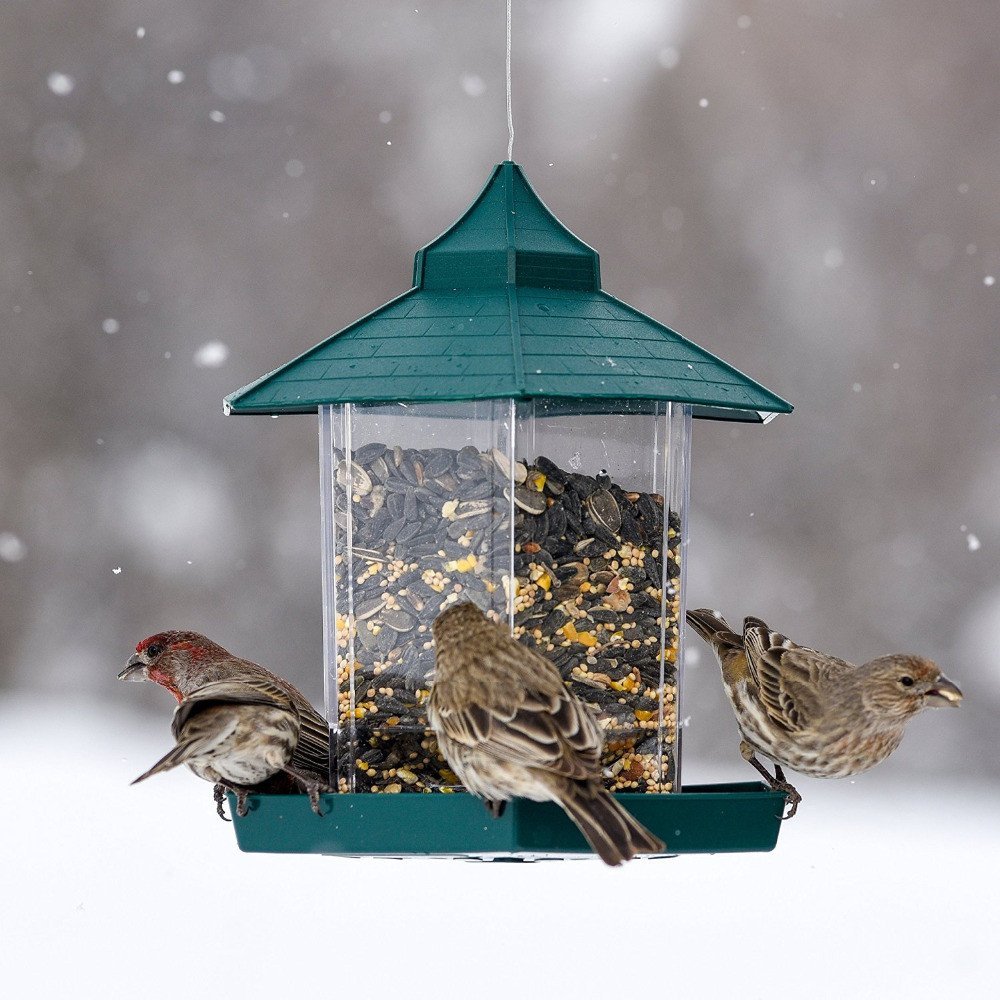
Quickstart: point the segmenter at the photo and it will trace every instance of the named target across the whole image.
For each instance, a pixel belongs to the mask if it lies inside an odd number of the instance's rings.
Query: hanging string
[[[508,136],[508,147],[507,160],[513,160],[512,154],[514,138],[514,132],[512,112],[511,71],[511,14],[512,0],[507,0],[506,5],[506,101]]]

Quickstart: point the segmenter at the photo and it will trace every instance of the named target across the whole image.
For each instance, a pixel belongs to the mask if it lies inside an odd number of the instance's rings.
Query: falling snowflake
[[[482,77],[476,74],[466,74],[461,77],[461,86],[466,95],[475,98],[482,96],[486,90],[486,84]]]
[[[4,532],[0,533],[0,560],[10,563],[18,562],[24,559],[27,553],[27,548],[22,540],[16,535],[11,532]]]
[[[58,96],[65,96],[71,93],[75,86],[75,81],[73,77],[67,74],[60,72],[52,72],[47,79],[47,83],[50,91]]]
[[[229,347],[220,341],[208,341],[195,352],[194,363],[197,367],[208,368],[216,368],[225,363],[229,356]]]

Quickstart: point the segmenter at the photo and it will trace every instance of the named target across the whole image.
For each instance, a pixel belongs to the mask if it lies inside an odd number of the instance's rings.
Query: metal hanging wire
[[[511,40],[512,0],[506,0],[506,102],[508,137],[508,146],[507,159],[512,162],[512,156],[514,137],[514,131],[512,111],[511,66]]]

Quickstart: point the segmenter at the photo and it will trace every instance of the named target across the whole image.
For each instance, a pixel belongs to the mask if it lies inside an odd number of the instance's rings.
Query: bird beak
[[[117,674],[117,679],[128,681],[142,681],[146,679],[145,668],[149,665],[137,654],[133,654],[124,668]]]
[[[957,707],[963,696],[959,688],[954,684],[942,676],[931,689],[927,691],[925,696],[930,706],[937,707],[948,706]]]

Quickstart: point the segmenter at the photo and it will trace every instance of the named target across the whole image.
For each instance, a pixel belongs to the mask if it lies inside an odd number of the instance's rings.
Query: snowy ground
[[[783,829],[777,850],[769,855],[694,857],[629,865],[613,872],[592,861],[523,865],[242,855],[230,829],[214,817],[210,788],[186,772],[165,775],[132,789],[127,783],[169,746],[168,725],[83,703],[54,705],[38,698],[0,700],[0,759],[9,799],[0,833],[0,981],[7,997],[88,998],[266,997],[375,995],[472,1000],[512,997],[839,998],[997,997],[1000,993],[1000,899],[1000,804],[993,789],[968,786],[949,791],[900,787],[876,777],[850,784],[809,782],[799,817]]]

